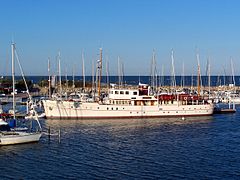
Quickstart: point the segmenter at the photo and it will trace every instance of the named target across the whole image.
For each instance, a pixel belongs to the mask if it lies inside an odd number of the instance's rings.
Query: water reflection
[[[179,117],[180,118],[173,118],[143,119],[109,119],[93,120],[95,119],[89,120],[67,120],[62,119],[56,120],[48,120],[42,121],[44,127],[62,128],[66,128],[85,127],[110,127],[118,129],[124,128],[128,127],[126,128],[132,129],[132,128],[153,127],[163,126],[167,124],[170,125],[178,124],[181,125],[195,124],[195,125],[203,123],[211,123],[214,118],[211,116],[201,116],[199,117],[187,117],[183,119]]]
[[[184,120],[180,118],[171,118],[149,119],[119,119],[87,120],[45,120],[43,123],[44,131],[48,132],[50,127],[51,133],[57,135],[54,137],[55,139],[61,129],[61,139],[69,139],[73,140],[76,138],[80,138],[94,140],[94,138],[97,142],[100,137],[103,141],[114,141],[118,142],[118,139],[124,142],[130,142],[130,139],[135,139],[135,141],[142,140],[143,138],[148,139],[149,137],[151,142],[152,137],[158,136],[162,136],[165,138],[187,133],[188,131],[192,131],[194,130],[196,134],[201,133],[202,129],[206,129],[210,127],[213,121],[213,117],[189,117]]]

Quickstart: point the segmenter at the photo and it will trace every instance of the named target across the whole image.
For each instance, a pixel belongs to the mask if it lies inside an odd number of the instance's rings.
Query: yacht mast
[[[61,69],[60,56],[60,52],[59,50],[58,56],[58,60],[59,64],[58,62],[59,67],[58,65],[59,77],[59,83],[60,91],[60,95],[62,95],[62,88],[61,75]]]
[[[182,72],[181,85],[183,89],[185,85],[185,68],[184,63],[183,61],[182,68]]]
[[[164,86],[164,65],[162,65],[161,78],[161,86]]]
[[[121,67],[120,62],[120,58],[118,55],[118,83],[119,89],[122,83],[120,82],[122,82],[121,77]]]
[[[51,95],[51,83],[50,70],[50,58],[48,58],[48,77],[49,75],[48,79],[49,77],[48,82],[49,96],[50,99]]]
[[[15,59],[14,54],[15,44],[13,43],[11,44],[12,58],[12,87],[13,85],[12,90],[13,95],[12,93],[13,99],[13,118],[16,119],[16,115],[15,114],[16,109],[15,94],[15,64],[14,57]]]
[[[95,85],[94,80],[95,82],[94,74],[95,76],[95,69],[94,62],[92,59],[92,91],[95,95],[95,91],[94,88],[95,90]]]
[[[198,81],[197,86],[198,84],[197,89],[198,94],[200,97],[201,85],[200,72],[200,64],[199,59],[199,55],[197,52],[197,56],[198,68],[198,77],[197,75],[198,79],[197,79]]]
[[[98,95],[100,98],[101,88],[101,83],[102,69],[102,48],[100,48],[100,59],[98,65],[99,71],[98,86]]]
[[[153,51],[152,57],[151,68],[151,86],[155,92],[156,88],[157,90],[157,76],[156,61],[156,53],[154,48]]]
[[[85,79],[85,67],[84,58],[84,54],[82,50],[82,69],[83,83],[83,91],[85,91],[85,84],[86,86]]]
[[[174,53],[173,48],[171,53],[172,65],[172,89],[173,87],[176,92],[176,83],[175,74],[174,61]]]
[[[209,98],[210,96],[211,85],[211,81],[210,68],[210,57],[208,60],[208,82],[209,94]]]
[[[106,61],[106,79],[107,87],[107,91],[109,88],[109,65],[108,56],[105,58],[107,58]]]
[[[231,65],[232,77],[233,85],[235,88],[235,78],[234,73],[233,60],[231,56]]]
[[[75,87],[75,67],[74,69],[75,65],[73,68],[72,81],[72,87],[74,91],[75,89],[74,90]]]
[[[124,63],[122,61],[121,66],[121,86],[125,85],[124,84]]]
[[[67,70],[67,66],[65,69],[65,77],[66,85],[66,89],[68,89],[68,79]]]

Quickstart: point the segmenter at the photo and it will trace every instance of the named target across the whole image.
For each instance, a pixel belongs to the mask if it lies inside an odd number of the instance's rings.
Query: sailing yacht
[[[41,131],[41,126],[37,118],[36,120],[40,129],[40,131],[32,132],[22,131],[18,131],[10,128],[9,124],[2,119],[0,119],[0,145],[7,145],[18,144],[34,142],[38,142],[40,139],[42,134]],[[13,88],[13,92],[15,92],[15,71],[14,62],[15,56],[14,58],[15,50],[15,45],[13,42],[11,46],[12,48],[12,70]],[[16,109],[15,104],[16,106],[15,99],[15,93],[11,93],[13,94],[13,117],[15,120],[15,111]],[[29,92],[27,86],[26,87],[28,92]],[[20,65],[21,73],[22,71],[21,67]],[[26,83],[24,76],[23,77],[23,78]],[[19,60],[17,58],[18,62],[19,64]]]

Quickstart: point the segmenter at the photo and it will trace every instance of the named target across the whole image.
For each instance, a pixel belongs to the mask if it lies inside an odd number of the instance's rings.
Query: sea
[[[160,76],[156,77],[146,76],[125,76],[121,77],[117,76],[102,76],[101,81],[103,83],[111,83],[115,84],[119,83],[119,78],[123,84],[130,85],[138,85],[139,83],[143,83],[151,85],[154,80],[154,85],[161,86],[168,86],[172,85],[173,80],[175,81],[177,86],[197,86],[198,78],[197,76],[175,76],[174,78],[171,76]],[[211,76],[210,78],[210,86],[221,86],[225,85],[234,84],[237,86],[240,86],[240,76],[229,76],[225,75],[227,76]],[[44,80],[48,80],[49,78],[48,76],[25,76],[26,80],[30,80],[34,84],[40,84],[40,82]],[[83,81],[83,76],[62,76],[61,79],[63,81],[72,81],[74,77],[75,82],[76,81]],[[209,77],[207,76],[201,76],[201,85],[205,86],[209,86]],[[89,76],[85,76],[85,81],[90,82],[91,84],[92,80],[96,80],[96,77]],[[15,76],[16,80],[22,79],[22,77],[20,76]],[[56,81],[60,80],[58,76],[54,76],[55,81]],[[10,76],[6,76],[7,78],[11,78]]]
[[[43,135],[38,143],[4,146],[0,146],[0,179],[49,179],[131,179],[208,179],[240,179],[240,105],[236,105],[237,112],[232,114],[216,114],[212,116],[176,118],[137,119],[99,120],[51,120],[41,119],[40,121],[43,127]],[[220,104],[220,106],[227,107],[228,105]]]

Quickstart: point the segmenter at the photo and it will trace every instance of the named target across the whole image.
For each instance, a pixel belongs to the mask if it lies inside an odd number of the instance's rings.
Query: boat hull
[[[38,142],[41,136],[41,133],[34,133],[18,132],[14,132],[11,134],[7,134],[3,135],[3,133],[0,137],[0,145],[7,145],[20,144],[27,143]]]
[[[43,103],[45,111],[46,117],[48,119],[112,119],[135,118],[154,118],[175,117],[198,116],[205,116],[212,115],[214,109],[212,104],[193,105],[177,105],[179,104],[168,105],[141,106],[121,105],[111,105],[95,103],[80,103],[76,104],[76,102],[64,101],[44,100]]]

